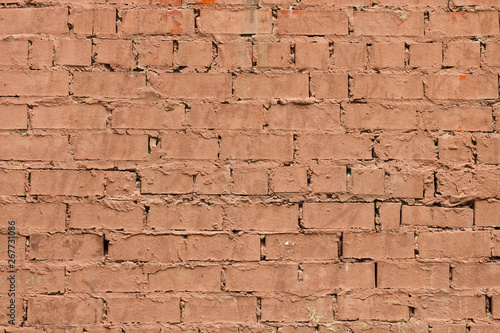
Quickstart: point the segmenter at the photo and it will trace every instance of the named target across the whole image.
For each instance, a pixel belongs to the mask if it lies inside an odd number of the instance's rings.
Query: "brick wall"
[[[5,1],[0,12],[0,332],[127,332],[188,332],[491,333],[500,333],[500,118],[499,97],[500,41],[499,0],[199,0]],[[9,220],[17,221],[16,266],[17,274],[15,327],[9,323],[7,246]]]

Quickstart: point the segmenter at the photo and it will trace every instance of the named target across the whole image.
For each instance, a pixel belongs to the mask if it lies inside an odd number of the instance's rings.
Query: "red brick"
[[[423,85],[421,76],[417,74],[401,74],[397,75],[391,74],[355,74],[353,77],[353,85],[352,89],[354,98],[381,99],[418,99],[424,97]]]
[[[33,107],[33,113],[31,119],[32,128],[43,129],[80,129],[84,130],[89,129],[100,129],[104,130],[106,127],[106,120],[108,115],[106,109],[100,104],[69,104],[67,105],[44,106],[42,105]]]
[[[460,41],[458,42],[450,42],[447,47],[443,60],[443,66],[454,67],[480,67],[480,42]]]
[[[304,159],[372,159],[372,151],[371,147],[372,143],[369,137],[365,135],[349,134],[303,134],[298,137],[297,142],[299,156]]]
[[[377,288],[389,288],[394,289],[398,288],[423,290],[421,289],[441,289],[445,290],[449,288],[449,265],[445,263],[422,263],[414,261],[408,262],[399,262],[395,263],[391,262],[379,262],[377,265]]]
[[[220,156],[222,159],[257,160],[268,160],[291,161],[293,158],[293,139],[292,135],[270,135],[266,134],[252,135],[243,135],[229,134],[222,137],[221,144],[221,152]]]
[[[53,66],[54,56],[54,45],[52,41],[42,40],[33,40],[31,45],[32,49],[31,51],[30,68],[35,69],[45,69],[49,68]]]
[[[465,333],[466,331],[466,325],[464,324],[432,324],[432,332],[435,333]],[[486,332],[481,332],[484,333],[488,333]],[[480,332],[476,332],[474,333],[478,333]]]
[[[430,160],[428,161],[436,160],[436,148],[432,137],[418,134],[415,135],[411,134],[402,134],[395,136],[387,134],[382,134],[379,138],[379,144],[375,146],[375,151],[378,157],[384,160],[394,159],[407,160]]]
[[[115,72],[75,72],[73,80],[72,91],[75,96],[88,97],[104,97],[117,98],[132,97],[138,95],[141,89],[146,88],[146,74]],[[113,82],[113,84],[108,83]]]
[[[213,129],[248,130],[262,130],[264,124],[262,114],[263,108],[262,104],[250,103],[234,103],[230,104],[192,104],[188,116],[192,128]]]
[[[28,41],[8,40],[9,41],[2,40],[4,41],[0,41],[0,66],[23,67],[27,67],[28,57]]]
[[[164,107],[144,105],[135,105],[133,106],[124,106],[115,108],[112,113],[113,118],[112,125],[113,128],[142,129],[182,129],[185,112],[183,105],[176,105],[169,107]]]
[[[266,68],[269,67],[289,67],[292,61],[292,58],[290,44],[282,42],[265,42],[261,43],[256,43],[256,49],[254,55],[258,67]]]
[[[382,230],[390,230],[399,229],[401,222],[401,203],[386,202],[378,203],[379,218],[379,222],[381,226]]]
[[[156,35],[171,34],[175,35],[184,34],[190,34],[195,32],[194,15],[194,10],[176,10],[154,9],[131,9],[122,11],[122,22],[119,26],[119,31],[125,34],[147,34]]]
[[[220,66],[228,68],[250,68],[252,65],[252,44],[249,42],[227,42],[229,43],[220,44],[218,47],[218,58],[217,62]]]
[[[207,236],[189,235],[187,241],[187,260],[192,261],[217,261],[221,260],[240,261],[259,261],[260,257],[260,236],[248,235],[237,236],[222,234]]]
[[[485,48],[486,52],[485,57],[486,55],[486,62],[488,66],[500,67],[500,59],[499,55],[500,49],[500,43],[486,43]]]
[[[265,239],[266,256],[266,260],[334,260],[338,258],[339,239],[337,234],[281,234],[279,235],[267,235]]]
[[[40,266],[38,267],[30,265],[23,269],[19,269],[17,272],[16,281],[16,292],[20,295],[54,293],[64,293],[64,288],[65,272],[64,268],[49,268],[46,266]],[[12,273],[10,273],[6,265],[5,268],[0,269],[0,284],[4,284],[1,297],[7,298],[8,295],[7,280]]]
[[[500,164],[500,136],[492,136],[490,137],[481,137],[477,138],[477,155],[479,163],[490,164]]]
[[[67,7],[51,7],[49,8],[5,8],[0,11],[0,30],[4,35],[19,34],[63,34],[68,32],[69,30],[67,23],[68,19],[68,11]]]
[[[74,148],[74,153],[75,159],[90,160],[142,160],[148,155],[148,139],[146,135],[132,135],[102,134],[92,133],[94,134],[82,134],[72,137],[71,141]]]
[[[79,66],[91,66],[92,45],[92,41],[85,39],[60,39],[56,48],[56,64],[60,65]]]
[[[467,296],[444,294],[440,295],[420,296],[417,301],[417,305],[415,309],[415,317],[418,319],[443,319],[447,320],[450,318],[457,320],[470,318],[481,319],[486,317],[485,304],[485,299],[483,295]]]
[[[453,232],[436,232],[438,233],[424,232],[420,233],[418,237],[419,254],[420,258],[467,258],[490,257],[490,241],[488,232],[478,231],[455,231]]]
[[[482,99],[493,99],[498,97],[498,80],[497,75],[490,75],[486,74],[482,75],[466,74],[468,75],[448,74],[441,74],[437,75],[428,76],[428,87],[426,90],[427,97],[431,99],[461,99],[465,100]]]
[[[0,215],[8,217],[8,218],[16,221],[16,227],[20,232],[29,234],[37,232],[60,232],[65,230],[66,210],[66,205],[61,203],[40,203],[10,203],[0,206]],[[22,173],[22,178],[24,181],[24,173]]]
[[[353,13],[354,15],[354,35],[375,36],[418,36],[424,34],[424,12],[414,12],[412,13],[391,11],[393,12],[371,12],[357,11]]]
[[[289,293],[297,290],[298,286],[298,266],[295,264],[281,264],[257,265],[237,265],[227,267],[225,271],[226,283],[227,290],[240,292],[243,291],[249,292],[253,291],[264,292],[285,292]]]
[[[473,223],[474,213],[473,209],[463,208],[430,207],[422,206],[405,206],[402,207],[402,224],[411,225],[421,225],[446,228],[459,228],[472,227]]]
[[[323,68],[328,67],[329,63],[329,44],[320,42],[318,43],[296,43],[295,48],[295,63],[298,68]]]
[[[438,36],[447,36],[451,37],[460,36],[471,36],[494,35],[499,34],[499,19],[497,11],[480,11],[478,12],[437,12],[430,14],[430,18],[428,28],[428,34]]]
[[[0,71],[0,96],[68,96],[69,73],[62,71]]]
[[[192,41],[181,41],[178,43],[177,58],[177,64],[181,66],[208,67],[212,62],[212,43],[210,42],[198,41],[200,42]]]
[[[500,325],[495,324],[487,325],[489,324],[484,325],[478,324],[469,324],[471,325],[467,325],[467,327],[470,333],[495,333],[500,329]],[[465,331],[461,330],[460,333],[464,332]]]
[[[384,194],[384,189],[385,173],[383,169],[352,168],[351,172],[351,176],[347,178],[347,190],[354,194],[380,195]]]
[[[189,323],[198,322],[212,322],[216,321],[225,322],[256,322],[257,300],[255,297],[234,296],[219,296],[205,297],[190,297],[186,299],[185,307],[184,320]]]
[[[188,230],[192,231],[205,230],[218,230],[222,229],[222,221],[223,211],[221,206],[217,205],[202,205],[186,204],[166,205],[163,204],[159,205],[152,205],[148,214],[148,226],[157,231],[176,230]]]
[[[346,258],[357,258],[361,259],[366,258],[371,258],[377,260],[391,258],[414,258],[414,238],[413,233],[345,233],[343,240],[343,256]]]
[[[163,67],[171,67],[173,64],[173,41],[153,40],[139,40],[135,46],[139,54],[138,59],[138,63],[140,66]]]
[[[129,69],[135,66],[136,62],[133,55],[132,50],[132,40],[116,40],[98,39],[94,39],[94,45],[95,61],[98,63],[107,64],[113,67],[117,66],[127,68]]]
[[[496,257],[500,256],[500,231],[495,231],[497,230],[493,231],[493,241],[492,239],[493,244],[492,249],[492,255]]]
[[[26,241],[26,237],[18,235],[17,233],[16,238],[17,249],[16,254],[16,268],[25,263],[26,255],[25,247]],[[8,269],[7,255],[8,241],[8,234],[4,231],[0,236],[0,246],[6,249],[5,254],[0,260],[1,263],[5,269]],[[2,288],[4,293],[8,292],[8,288]],[[8,223],[5,223],[4,230],[7,229]],[[0,317],[0,320],[2,320],[2,317]]]
[[[312,171],[309,188],[315,193],[328,193],[341,192],[346,191],[346,167],[339,167],[319,166],[312,168]]]
[[[490,107],[450,107],[452,108],[440,109],[436,109],[424,110],[421,112],[423,128],[429,130],[445,130],[480,131],[491,131],[493,126],[492,112]]]
[[[109,265],[89,266],[69,271],[67,276],[68,290],[77,293],[115,292],[136,292],[140,291],[142,286],[145,282],[145,278],[141,268],[134,265],[121,263],[117,265]],[[128,276],[124,280],[122,276]]]
[[[345,104],[342,106],[345,111],[342,115],[343,124],[348,128],[359,129],[370,129],[374,130],[378,129],[389,130],[406,130],[415,129],[417,126],[417,115],[415,107],[405,105],[401,107],[395,106],[388,107],[378,104]]]
[[[0,170],[0,195],[14,195],[21,196],[25,195],[26,174],[24,170]]]
[[[247,230],[270,231],[296,231],[298,228],[298,206],[294,205],[263,205],[255,203],[254,204],[250,204],[226,206],[225,210],[227,221],[227,227],[231,230]]]
[[[305,98],[309,97],[309,79],[308,74],[302,73],[296,74],[287,74],[267,76],[252,74],[239,74],[236,78],[234,84],[234,95],[239,98]]]
[[[476,226],[500,226],[500,221],[497,219],[500,215],[500,202],[495,201],[491,202],[485,201],[476,201],[474,204],[474,211],[475,215],[474,217]]]
[[[493,296],[492,301],[492,312],[493,318],[498,319],[500,319],[500,296],[496,295],[497,296]]]
[[[301,265],[303,272],[303,291],[308,294],[313,293],[330,293],[336,289],[341,289],[345,290],[358,288],[363,289],[370,289],[375,287],[375,267],[373,263],[306,263]]]
[[[268,195],[268,173],[267,169],[254,168],[250,167],[238,167],[233,169],[232,175],[234,184],[233,191],[234,194],[247,195]]]
[[[189,193],[193,192],[194,181],[193,180],[193,176],[181,170],[161,170],[145,169],[140,171],[141,187],[141,193],[144,194],[148,193],[161,194],[176,194]]]
[[[44,234],[35,234],[30,237],[30,244],[29,255],[30,259],[45,260],[45,259],[62,260],[97,260],[103,258],[103,243],[102,236],[91,234],[54,234],[50,235]]]
[[[334,43],[334,63],[336,67],[349,68],[365,68],[367,61],[367,57],[366,44],[362,43]]]
[[[345,74],[317,73],[313,73],[311,76],[311,88],[310,88],[312,96],[314,96],[319,99],[327,98],[336,99],[344,99],[348,97],[348,76]]]
[[[398,42],[396,43],[374,43],[371,50],[371,65],[376,68],[403,68],[405,63],[405,44],[402,42]]]
[[[257,10],[251,9],[239,10],[217,9],[201,9],[198,24],[199,28],[203,33],[230,34],[257,34],[272,33],[272,19],[271,10]]]
[[[143,261],[166,262],[176,262],[183,258],[185,245],[185,242],[182,236],[160,235],[133,235],[133,236],[112,241],[110,241],[108,257],[112,260],[124,260],[131,261],[138,260]]]
[[[281,167],[273,170],[271,178],[271,188],[275,193],[286,192],[307,192],[307,168],[298,166],[294,167]]]
[[[296,104],[274,105],[268,110],[268,125],[269,129],[297,130],[330,130],[340,128],[340,106],[337,104],[328,104],[310,104],[304,105]]]
[[[440,67],[442,63],[442,43],[417,43],[410,45],[410,61],[409,63],[411,67]]]
[[[36,136],[14,135],[0,135],[0,146],[3,147],[0,153],[0,160],[23,160],[60,161],[68,158],[68,140],[66,136]]]
[[[369,229],[373,229],[375,225],[374,220],[374,205],[371,203],[305,203],[303,206],[303,219],[302,221],[305,228],[322,229],[348,229],[352,228]]]
[[[148,274],[148,290],[165,292],[163,291],[192,291],[215,292],[221,291],[221,268],[218,266],[205,266],[191,267],[178,266],[164,269]]]
[[[388,295],[379,295],[375,294],[369,295],[355,295],[348,294],[339,296],[337,301],[338,303],[337,315],[340,320],[372,320],[395,321],[407,321],[409,318],[408,300],[406,295],[400,295],[396,294]]]
[[[276,33],[279,34],[302,35],[348,35],[348,18],[346,12],[327,10],[329,11],[305,10],[283,10],[278,12],[278,18],[276,24]]]
[[[104,193],[104,176],[102,172],[88,171],[64,170],[36,170],[31,172],[31,194],[36,195],[63,195],[86,196],[102,196]]]
[[[452,171],[445,171],[447,172],[438,171],[436,175],[437,181],[437,192],[438,192],[447,197],[453,197],[456,201],[459,197],[463,199],[465,197],[483,199],[498,196],[500,193],[500,172],[495,169],[483,169],[479,168],[472,172],[468,170]]]
[[[282,322],[291,322],[298,321],[305,322],[309,321],[311,315],[316,315],[315,319],[318,318],[320,322],[327,322],[333,320],[333,308],[332,310],[333,301],[332,297],[321,297],[301,298],[294,296],[288,296],[286,297],[274,298],[264,297],[261,301],[261,307],[262,313],[261,317],[263,321]]]
[[[454,266],[452,272],[452,284],[453,288],[460,289],[464,288],[467,289],[491,288],[495,288],[499,285],[495,282],[500,273],[500,265],[497,263],[487,263],[477,264],[469,263],[465,264],[461,263]]]
[[[463,135],[459,135],[453,136],[446,135],[438,138],[439,158],[440,161],[446,163],[469,163],[473,162],[473,146],[471,136],[467,134]]]
[[[217,138],[209,138],[207,139],[200,136],[190,135],[179,133],[170,133],[161,135],[162,151],[165,152],[165,158],[176,159],[217,159],[219,148]]]
[[[103,299],[85,297],[85,298],[58,295],[56,296],[39,296],[28,299],[28,325],[38,324],[59,325],[84,324],[100,323],[103,310]]]
[[[194,184],[194,192],[201,194],[226,194],[230,193],[231,187],[231,170],[230,166],[226,165],[221,167],[215,166],[206,167],[198,171]]]
[[[143,323],[154,322],[166,322],[173,323],[180,322],[180,297],[157,295],[143,297],[129,297],[125,296],[119,297],[110,297],[106,299],[108,308],[107,313],[108,320],[113,323],[139,322]],[[136,310],[141,309],[141,311]]]
[[[197,73],[163,73],[156,77],[152,76],[148,76],[148,79],[153,89],[165,97],[194,99],[207,98],[214,98],[223,99],[231,97],[231,78],[230,74],[222,73],[213,74]]]
[[[69,228],[84,229],[89,229],[93,228],[98,229],[111,229],[141,231],[143,224],[143,209],[133,203],[123,202],[108,202],[106,206],[98,204],[79,203],[71,204],[70,207],[71,210]]]

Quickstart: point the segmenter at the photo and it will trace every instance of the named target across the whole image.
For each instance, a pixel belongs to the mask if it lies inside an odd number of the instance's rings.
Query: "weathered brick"
[[[394,233],[388,232],[386,233],[345,233],[343,240],[343,256],[346,258],[360,258],[358,259],[368,258],[380,260],[380,259],[397,258],[414,258],[414,237],[413,233]]]
[[[188,118],[190,123],[193,128],[210,129],[235,130],[262,130],[264,124],[262,112],[263,110],[263,105],[256,103],[246,103],[219,104],[192,104],[188,114]]]
[[[68,32],[69,30],[67,23],[68,19],[68,11],[67,7],[49,7],[45,8],[3,8],[0,12],[0,31],[4,34],[63,34]]]
[[[42,106],[44,105],[37,106],[33,108],[33,114],[31,120],[31,124],[33,128],[42,129],[76,129],[80,130],[95,129],[105,130],[106,126],[107,110],[100,104],[68,104],[70,105]]]
[[[480,231],[455,231],[451,232],[421,232],[418,237],[419,254],[420,258],[473,258],[486,257],[490,256],[490,241],[488,232]]]
[[[217,205],[195,205],[190,203],[188,204],[166,205],[151,205],[148,215],[148,226],[157,231],[174,230],[187,230],[191,231],[204,230],[218,230],[222,229],[223,210],[221,206]]]
[[[16,196],[25,195],[26,172],[23,170],[0,170],[0,195],[14,195]]]
[[[478,42],[458,41],[460,42],[450,42],[447,47],[445,55],[443,59],[443,66],[456,67],[480,67],[480,43]]]
[[[224,234],[217,234],[219,235],[206,236],[189,235],[187,241],[187,260],[194,261],[220,260],[241,261],[259,261],[260,257],[260,237],[252,235],[232,236]]]
[[[271,231],[296,231],[298,228],[298,205],[263,205],[255,203],[254,204],[236,205],[226,206],[225,211],[227,219],[227,227],[232,230],[248,230]]]
[[[313,170],[311,175],[309,188],[315,193],[327,193],[342,192],[347,190],[346,185],[346,167],[328,166],[318,166],[311,169]]]
[[[0,145],[2,149],[0,152],[0,160],[29,160],[52,161],[59,161],[68,159],[68,139],[66,135],[44,136],[9,135],[0,135]]]
[[[19,67],[26,67],[28,60],[28,41],[9,40],[11,41],[0,41],[0,66]]]
[[[253,135],[234,135],[229,134],[222,137],[221,142],[221,152],[220,157],[223,159],[250,160],[272,160],[289,161],[293,159],[293,139],[292,135],[269,135],[265,134]]]
[[[94,47],[94,51],[96,55],[94,60],[98,63],[107,64],[111,66],[119,66],[130,69],[135,66],[136,62],[133,55],[132,50],[132,40],[120,40],[98,39],[93,40]]]
[[[467,296],[448,294],[442,294],[444,295],[420,296],[417,300],[417,305],[415,308],[415,317],[419,319],[444,319],[453,318],[457,320],[461,319],[472,318],[482,319],[486,317],[485,304],[485,299],[483,295]]]
[[[100,260],[103,256],[103,243],[102,236],[94,234],[54,234],[50,235],[44,234],[35,234],[30,237],[30,250],[29,255],[30,259],[34,259],[43,260],[47,259],[60,260]]]
[[[218,65],[228,68],[250,68],[252,65],[252,44],[249,42],[227,42],[229,43],[220,44],[218,47],[218,57],[217,61]]]
[[[146,88],[146,74],[115,72],[74,72],[72,91],[75,96],[90,97],[104,97],[115,98],[132,97],[138,95],[141,89]],[[108,83],[113,82],[113,84]]]
[[[140,40],[135,46],[139,54],[138,59],[138,63],[140,66],[163,67],[169,67],[173,65],[173,41],[155,40]]]
[[[194,33],[195,24],[194,23],[194,10],[185,10],[145,9],[128,9],[122,11],[122,21],[119,30],[125,34],[142,34],[157,35],[170,34],[174,35],[185,34],[190,34]]]
[[[488,107],[449,107],[451,108],[439,109],[430,109],[422,110],[421,114],[422,124],[424,129],[431,130],[475,131],[489,131],[493,128],[492,110]]]
[[[303,291],[309,293],[329,293],[333,290],[340,289],[369,289],[375,287],[375,265],[372,263],[305,263],[301,265],[303,272]]]
[[[10,203],[0,206],[0,214],[16,221],[16,228],[18,228],[20,232],[26,233],[47,232],[61,232],[65,230],[66,212],[66,205],[62,203]],[[21,177],[24,181],[24,172]]]
[[[476,226],[500,226],[500,221],[497,219],[500,215],[500,202],[495,201],[491,202],[487,201],[476,201],[474,205],[474,221]]]
[[[234,96],[241,98],[305,98],[309,97],[309,78],[307,74],[302,74],[287,74],[267,76],[252,74],[243,74],[237,75],[234,84]]]
[[[143,323],[154,322],[164,322],[175,323],[180,322],[180,298],[173,296],[158,296],[154,295],[143,298],[122,296],[123,297],[110,297],[106,299],[108,308],[107,312],[108,320],[114,323],[139,322]],[[141,311],[137,311],[137,309],[141,309]]]
[[[371,51],[371,65],[376,68],[403,68],[405,63],[405,45],[402,41],[397,43],[373,43]]]
[[[347,128],[360,129],[370,129],[374,130],[378,129],[387,130],[406,130],[415,129],[417,126],[417,117],[416,108],[411,106],[394,106],[388,107],[378,104],[373,104],[345,104],[341,107],[346,111],[342,115],[343,123]]]
[[[233,193],[243,195],[264,195],[268,194],[269,178],[267,169],[247,167],[238,168],[234,168],[232,173],[234,185],[233,189]]]
[[[140,171],[141,189],[141,193],[160,194],[176,194],[189,193],[193,192],[194,183],[192,175],[181,170],[175,169],[171,170],[157,169],[145,169]]]
[[[108,257],[112,260],[125,260],[130,261],[137,260],[144,261],[167,262],[174,262],[179,261],[184,257],[185,247],[185,243],[182,236],[164,235],[139,235],[118,239],[109,243],[109,250]]]
[[[56,47],[56,62],[58,65],[81,66],[91,66],[92,46],[92,41],[85,39],[60,39]]]
[[[434,144],[434,140],[429,136],[408,134],[393,135],[387,134],[383,134],[378,138],[379,143],[375,147],[376,156],[385,160],[393,159],[408,160],[427,160],[429,161],[436,160],[436,148]]]
[[[378,203],[379,218],[379,222],[381,226],[382,230],[387,231],[385,230],[390,230],[399,229],[401,222],[401,207],[402,207],[401,203],[386,202]]]
[[[472,227],[473,223],[473,209],[464,208],[429,207],[423,206],[410,206],[404,205],[402,208],[402,224],[413,225],[422,225],[435,227],[452,228],[457,228]]]
[[[481,137],[477,138],[477,143],[476,145],[477,149],[477,154],[478,162],[489,164],[500,164],[500,137],[496,136],[489,137]]]
[[[430,14],[429,19],[428,33],[433,35],[440,36],[454,37],[457,36],[474,36],[495,35],[499,33],[499,19],[497,11],[480,11],[476,12],[437,12]]]
[[[203,41],[198,42],[186,41],[188,42],[181,41],[178,43],[177,58],[177,64],[181,66],[205,67],[209,66],[212,62],[212,43]]]
[[[384,194],[384,189],[385,173],[383,169],[352,168],[351,171],[351,175],[347,179],[347,190],[354,194],[380,195]]]
[[[334,260],[338,258],[338,242],[339,238],[337,234],[281,234],[277,235],[266,235],[266,260]]]
[[[71,212],[69,224],[70,228],[85,229],[90,229],[94,228],[99,229],[114,229],[132,231],[141,231],[143,224],[143,210],[138,206],[129,202],[108,202],[108,205],[81,203],[70,204],[70,208]]]
[[[200,136],[190,135],[179,133],[166,133],[161,136],[162,146],[162,151],[165,152],[165,158],[176,159],[217,159],[219,148],[217,138],[204,138]]]
[[[271,10],[258,10],[252,9],[238,10],[216,9],[203,9],[200,11],[199,24],[200,30],[205,33],[230,34],[248,34],[271,33],[272,27],[272,21]]]
[[[498,97],[498,79],[497,75],[484,74],[482,75],[468,74],[464,75],[454,74],[437,74],[428,76],[427,81],[426,96],[431,99],[456,99],[463,100],[486,99],[493,99]]]
[[[446,135],[438,138],[438,148],[439,160],[445,163],[469,163],[473,162],[473,145],[471,136],[466,134],[462,135],[458,134],[459,135],[452,136]]]
[[[53,66],[54,58],[54,44],[52,41],[44,40],[33,40],[31,45],[32,49],[31,52],[30,67],[33,69],[47,69]]]
[[[308,321],[313,310],[319,322],[327,322],[333,320],[333,311],[332,309],[333,301],[331,297],[321,297],[301,298],[290,296],[277,298],[264,297],[261,301],[262,320],[266,321],[281,322],[287,322],[300,321],[304,322]]]
[[[298,166],[294,167],[281,167],[273,170],[271,178],[271,188],[275,193],[298,192],[303,192],[307,191],[307,168]]]
[[[302,134],[297,138],[298,154],[302,159],[372,159],[372,143],[369,137],[365,135],[349,134]]]
[[[230,74],[222,73],[213,74],[197,73],[162,73],[156,77],[148,74],[148,79],[153,89],[154,89],[164,97],[193,99],[206,98],[214,98],[223,99],[231,97],[231,78]]]
[[[215,321],[232,322],[256,322],[256,315],[257,301],[256,297],[232,296],[202,297],[199,296],[186,298],[184,318],[187,323],[200,322],[211,322]]]
[[[256,60],[257,66],[263,68],[273,68],[286,67],[290,66],[292,61],[291,48],[289,44],[285,43],[269,43],[265,42],[263,43],[257,43],[255,50],[254,57]]]
[[[90,324],[100,322],[103,309],[103,299],[85,297],[85,298],[57,295],[55,296],[39,296],[28,299],[28,322],[30,325],[37,324],[60,325],[77,324]]]
[[[295,10],[283,10],[278,12],[278,17],[276,25],[276,33],[281,35],[285,34],[296,35],[348,35],[348,18],[345,12],[339,11]]]
[[[141,268],[134,265],[124,264],[119,265],[89,266],[69,271],[67,276],[68,290],[72,292],[79,293],[117,292],[139,292],[144,282],[144,275]],[[128,276],[124,280],[122,276]]]
[[[373,320],[396,321],[405,321],[409,319],[409,309],[407,303],[408,301],[405,296],[396,294],[392,295],[378,295],[376,294],[359,296],[350,294],[339,296],[337,301],[338,303],[337,315],[340,320]]]
[[[393,12],[373,12],[357,11],[353,13],[354,15],[354,35],[375,36],[418,36],[424,34],[424,12],[414,12],[412,13],[391,11]]]
[[[378,99],[418,99],[424,97],[424,88],[421,76],[417,74],[402,74],[398,75],[390,74],[355,74],[353,77],[353,84],[352,89],[353,93],[353,97],[357,98]]]
[[[348,97],[348,76],[345,74],[317,73],[312,73],[311,78],[310,89],[313,96],[319,99],[344,99]]]
[[[371,203],[305,203],[303,206],[303,217],[302,222],[305,228],[320,229],[348,229],[352,228],[367,229],[373,229],[375,225],[374,218],[374,205]]]
[[[72,140],[72,144],[74,148],[74,153],[75,159],[88,160],[142,160],[148,155],[148,137],[144,135],[139,135],[135,136],[131,135],[101,134],[92,133],[94,134],[84,134],[76,135]]]
[[[249,292],[253,291],[264,292],[292,292],[298,289],[298,279],[296,278],[298,273],[298,266],[295,264],[275,264],[265,265],[262,264],[258,265],[236,265],[230,266],[225,270],[226,286],[227,290],[232,291],[245,291]]]
[[[407,289],[415,289],[419,290],[426,289],[440,289],[445,290],[449,288],[449,265],[445,263],[422,263],[414,261],[400,262],[395,263],[389,262],[381,262],[377,263],[377,287],[382,288],[389,288],[394,289],[398,288]]]
[[[475,289],[484,288],[497,288],[496,280],[500,273],[500,265],[496,263],[487,263],[477,264],[469,263],[465,264],[461,263],[461,264],[454,265],[452,272],[452,284],[453,288]]]
[[[31,194],[40,195],[57,195],[90,196],[102,196],[104,192],[104,174],[100,172],[69,170],[36,170],[31,172]]]
[[[298,68],[323,68],[328,67],[329,63],[329,44],[327,43],[317,42],[319,43],[296,43],[295,48],[295,63]]]
[[[59,70],[57,71],[0,71],[0,96],[66,96],[70,94],[68,89],[70,78],[68,72]]]
[[[298,130],[331,130],[340,128],[340,106],[337,104],[328,104],[323,104],[297,105],[294,104],[278,105],[273,105],[268,111],[268,125],[269,129]]]
[[[178,267],[167,268],[148,274],[148,285],[146,289],[156,291],[193,291],[216,292],[221,291],[221,268],[218,266],[200,266],[194,267],[176,266]]]
[[[366,44],[362,43],[334,43],[334,52],[333,57],[335,66],[343,68],[365,68],[367,61],[367,55]]]

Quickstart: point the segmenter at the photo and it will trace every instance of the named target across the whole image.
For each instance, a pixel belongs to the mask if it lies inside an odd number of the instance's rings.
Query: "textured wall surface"
[[[499,103],[500,35],[499,20],[500,0],[201,0],[20,1],[6,0],[0,7],[0,332],[197,332],[500,333],[500,110]],[[9,253],[15,254],[15,296],[10,295]],[[9,252],[9,229],[16,234],[15,248]],[[9,317],[12,299],[16,309],[14,320]]]

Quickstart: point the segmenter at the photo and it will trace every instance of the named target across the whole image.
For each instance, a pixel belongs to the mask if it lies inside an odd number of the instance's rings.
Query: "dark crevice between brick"
[[[492,313],[492,297],[487,295],[486,294],[485,301],[485,308],[487,317],[491,317]]]
[[[105,234],[103,237],[103,253],[105,257],[108,255],[109,245],[109,240],[107,240]]]
[[[341,232],[339,236],[338,243],[338,256],[339,260],[342,260],[343,258],[343,232]]]
[[[450,263],[449,268],[449,285],[450,289],[452,287],[453,277],[453,269],[454,269],[452,265]]]
[[[185,318],[185,302],[181,297],[179,305],[180,307],[180,321],[183,322],[184,322]]]
[[[434,196],[438,195],[442,195],[441,194],[438,190],[438,185],[437,172],[434,172],[433,174],[434,190]]]
[[[262,318],[262,315],[261,300],[262,302],[261,297],[257,297],[257,309],[256,314],[257,318],[257,322],[260,322]]]
[[[266,236],[261,236],[260,241],[260,259],[261,261],[265,261],[266,259]]]
[[[303,222],[303,203],[299,203],[298,206],[298,226],[301,230],[305,228]]]
[[[378,265],[376,261],[374,264],[374,273],[375,277],[374,282],[375,288],[378,288]]]

